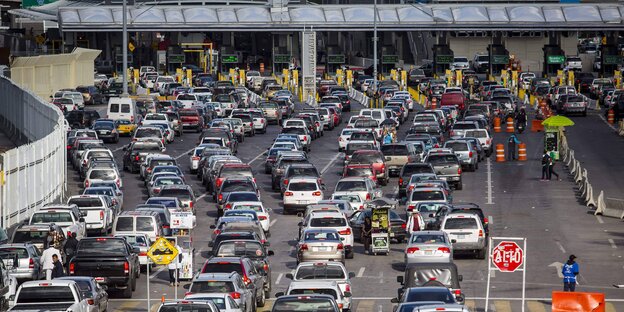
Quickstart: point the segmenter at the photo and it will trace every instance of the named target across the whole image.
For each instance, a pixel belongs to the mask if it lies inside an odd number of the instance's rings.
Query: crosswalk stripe
[[[361,300],[357,302],[357,307],[355,311],[358,312],[370,312],[374,310],[375,301],[373,300]]]
[[[531,312],[545,312],[547,311],[546,306],[546,304],[538,301],[528,301],[527,304],[528,310]]]
[[[512,312],[512,310],[511,305],[509,301],[495,301],[494,304],[496,312]]]
[[[466,300],[465,299],[464,304],[469,310],[470,311],[476,311],[476,301],[474,300]]]
[[[605,311],[608,312],[615,312],[616,310],[613,304],[609,302],[607,302],[605,306]]]
[[[139,307],[142,302],[143,301],[126,301],[128,302],[123,302],[117,309],[117,310],[122,311],[134,311],[135,309],[139,309]]]

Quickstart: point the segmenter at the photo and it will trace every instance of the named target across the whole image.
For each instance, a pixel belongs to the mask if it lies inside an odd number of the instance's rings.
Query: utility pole
[[[127,98],[128,94],[128,66],[127,62],[128,54],[128,45],[127,22],[127,0],[123,0],[122,11],[122,55],[123,59],[122,74],[123,79],[122,81],[123,87],[122,96]]]
[[[374,51],[373,52],[373,87],[373,97],[375,102],[378,100],[374,97],[377,92],[378,87],[377,82],[378,71],[377,66],[378,61],[377,48],[378,37],[377,34],[377,0],[374,0],[374,12],[373,10],[374,18],[374,22],[373,47]],[[377,103],[374,104],[377,105]]]

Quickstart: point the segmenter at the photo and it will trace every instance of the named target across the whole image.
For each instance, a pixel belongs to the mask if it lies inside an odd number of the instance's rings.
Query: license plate
[[[105,278],[103,277],[96,277],[94,278],[96,282],[101,283],[105,282]]]
[[[389,236],[392,237],[396,236],[394,235],[396,234],[391,232]]]
[[[300,200],[296,202],[298,202],[298,204],[307,204],[310,202],[306,200]]]
[[[329,251],[329,247],[316,247],[315,246],[314,251]]]
[[[433,251],[431,250],[426,250],[425,253],[425,255],[432,255],[433,253]]]

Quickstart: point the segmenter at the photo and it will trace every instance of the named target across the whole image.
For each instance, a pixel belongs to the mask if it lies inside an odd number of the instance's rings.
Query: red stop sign
[[[494,265],[502,272],[513,272],[519,268],[522,264],[524,259],[524,255],[523,250],[517,243],[510,241],[502,241],[492,250],[491,260]]]

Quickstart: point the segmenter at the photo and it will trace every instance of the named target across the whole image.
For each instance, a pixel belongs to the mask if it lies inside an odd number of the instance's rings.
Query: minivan
[[[115,120],[130,120],[131,124],[135,122],[136,114],[136,109],[135,104],[132,99],[128,98],[111,97],[108,103],[107,118]]]
[[[115,218],[112,232],[112,236],[131,234],[145,234],[154,242],[159,236],[163,236],[163,224],[158,213],[153,211],[124,211]]]

